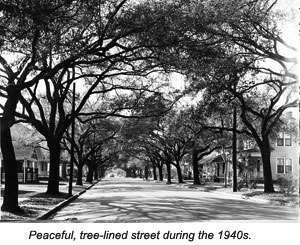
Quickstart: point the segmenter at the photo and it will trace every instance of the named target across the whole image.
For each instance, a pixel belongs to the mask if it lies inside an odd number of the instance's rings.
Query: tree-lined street
[[[163,183],[153,182],[130,178],[120,178],[107,178],[100,182],[91,189],[69,205],[57,213],[51,220],[55,222],[63,221],[82,222],[173,222],[192,222],[236,220],[256,220],[260,221],[265,220],[299,220],[298,208],[280,207],[272,207],[269,205],[248,200],[241,200],[240,196],[233,195],[203,192],[191,189],[185,189]]]
[[[175,189],[172,184],[190,181],[197,187],[215,183],[236,192],[246,189],[254,191],[258,184],[264,194],[294,197],[299,191],[299,107],[297,42],[287,34],[296,26],[297,12],[290,6],[291,0],[152,0],[146,1],[124,0],[42,0],[0,0],[0,111],[1,177],[4,184],[1,211],[15,215],[30,213],[19,201],[19,183],[37,184],[41,181],[46,184],[45,199],[65,195],[61,181],[69,182],[68,197],[72,196],[72,184],[81,186],[102,180],[99,184],[57,215],[54,220],[77,219],[83,221],[128,221],[132,219],[147,221],[190,221],[236,219],[293,219],[293,210],[288,208],[272,209],[265,205],[190,189]]]

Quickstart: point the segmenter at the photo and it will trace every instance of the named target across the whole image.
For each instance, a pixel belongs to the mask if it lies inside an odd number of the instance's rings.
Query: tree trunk
[[[166,163],[167,171],[167,182],[168,184],[172,183],[171,178],[171,164],[168,160]]]
[[[158,164],[157,167],[158,167],[159,179],[161,181],[163,181],[163,165],[162,164]]]
[[[147,181],[148,179],[148,167],[146,164],[144,171],[144,176]]]
[[[153,162],[152,162],[153,176],[153,180],[157,180],[156,166],[157,165]]]
[[[83,184],[82,180],[83,174],[83,164],[81,164],[79,163],[77,167],[77,174],[76,185],[78,185],[82,186]]]
[[[6,126],[5,121],[2,121],[1,126],[1,149],[3,157],[3,161],[5,172],[5,186],[3,198],[3,203],[1,209],[3,211],[13,212],[17,212],[21,211],[21,210],[18,204],[18,185],[17,168],[17,164],[13,146],[11,136],[10,126]]]
[[[94,180],[98,180],[98,169],[96,166],[94,169]]]
[[[1,140],[1,149],[3,160],[4,167],[5,171],[5,186],[3,198],[3,203],[1,207],[1,211],[17,212],[21,211],[21,210],[18,204],[18,184],[17,167],[17,163],[13,145],[12,142],[10,127],[14,124],[14,113],[16,109],[19,99],[20,92],[13,86],[7,86],[7,93],[8,97],[3,110],[3,116],[1,122],[1,130],[0,134]]]
[[[177,162],[175,166],[177,171],[178,183],[184,183],[183,180],[181,168],[179,162]]]
[[[199,175],[198,160],[198,153],[196,149],[193,149],[192,154],[192,159],[193,173],[194,185],[199,185],[201,184]]]
[[[66,166],[67,165],[65,161],[63,161],[62,164],[62,178],[67,179],[67,175]]]
[[[48,144],[48,146],[50,154],[50,167],[48,184],[47,189],[47,194],[52,194],[56,195],[59,194],[59,180],[60,156],[60,141],[58,140],[54,140],[50,141],[49,139]]]
[[[273,184],[272,174],[270,156],[271,155],[269,141],[267,138],[263,143],[259,146],[260,148],[262,159],[263,165],[264,183],[264,192],[267,193],[271,193],[275,192]]]
[[[126,175],[125,177],[132,177],[130,176],[131,170],[130,168],[129,168],[127,168],[125,169]]]
[[[98,168],[97,173],[98,171],[98,180],[99,180],[103,177],[101,176],[102,174],[102,166],[101,164]]]
[[[100,166],[100,178],[106,177],[105,176],[105,167],[104,166]]]
[[[137,171],[136,173],[137,169],[136,168],[132,168],[132,173],[131,177],[136,178],[137,178]]]
[[[86,182],[91,183],[93,182],[93,170],[92,163],[88,163],[88,171],[86,179]]]

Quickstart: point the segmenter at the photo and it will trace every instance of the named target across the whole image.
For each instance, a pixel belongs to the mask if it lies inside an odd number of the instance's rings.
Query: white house
[[[293,133],[279,132],[277,138],[271,142],[271,159],[270,157],[271,164],[272,176],[273,180],[277,180],[281,176],[288,175],[292,175],[296,178],[299,178],[299,134],[296,132]],[[238,153],[238,161],[240,165],[244,164],[250,169],[249,173],[252,178],[259,179],[263,179],[263,169],[260,150],[255,144],[244,144],[248,146]],[[205,171],[210,171],[211,174],[214,174],[219,177],[223,177],[224,173],[224,164],[223,155],[216,152],[214,152],[200,162],[200,164],[202,163]],[[286,115],[292,119],[298,118],[298,111],[294,109],[290,109]],[[232,169],[231,162],[229,167],[230,175],[231,176]]]
[[[41,175],[46,175],[47,173],[47,166],[49,164],[45,160],[40,147],[26,146],[14,146],[15,154],[17,162],[18,178],[18,182],[21,183],[33,183],[38,182],[38,176]],[[1,182],[5,182],[5,176],[4,167],[2,164],[1,169]],[[2,160],[2,155],[0,152],[1,162]]]

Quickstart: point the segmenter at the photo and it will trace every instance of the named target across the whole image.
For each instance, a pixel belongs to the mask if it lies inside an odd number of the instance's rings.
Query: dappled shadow
[[[22,195],[32,193],[36,192],[35,191],[25,190],[19,190],[18,193],[18,195]],[[1,189],[1,196],[5,195],[4,194],[4,189]]]
[[[36,191],[32,191],[26,190],[27,191],[23,190],[19,190],[18,193],[20,195],[31,193],[34,193]]]
[[[68,193],[64,192],[60,192],[59,194],[49,194],[45,192],[43,193],[38,193],[30,197],[33,198],[66,198],[68,197]]]
[[[24,220],[30,219],[38,215],[40,211],[39,212],[39,208],[29,208],[25,206],[20,205],[20,206],[19,210],[12,212],[6,212],[2,211],[1,220],[1,222],[7,222],[17,220],[21,221]],[[4,213],[6,218],[4,219],[2,219],[2,215],[4,215]]]
[[[72,204],[68,207],[68,211],[58,215],[56,218],[64,219],[64,217],[75,217],[81,221],[99,221],[103,220],[122,221],[132,221],[136,220],[147,221],[196,221],[219,220],[270,220],[297,219],[296,212],[294,216],[288,211],[282,210],[278,211],[270,209],[270,207],[255,203],[246,203],[242,200],[227,200],[225,203],[223,199],[215,198],[205,198],[205,200],[201,200],[194,198],[188,198],[168,197],[167,199],[155,198],[142,198],[138,196],[134,196],[125,199],[123,196],[115,196],[111,197],[106,197],[101,200],[91,198],[87,199],[83,202]],[[286,211],[286,217],[284,214]]]
[[[185,221],[183,222],[217,220],[298,220],[297,209],[293,209],[280,207],[279,209],[270,208],[270,206],[235,198],[235,199],[199,191],[177,188],[170,186],[168,188],[163,184],[155,184],[143,181],[138,181],[131,183],[103,181],[102,183],[94,188],[64,209],[55,216],[53,220],[80,222],[176,222]]]

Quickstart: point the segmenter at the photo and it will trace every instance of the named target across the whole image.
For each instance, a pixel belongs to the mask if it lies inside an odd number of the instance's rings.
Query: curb
[[[44,214],[37,218],[34,219],[36,220],[46,220],[55,213],[62,209],[62,208],[66,206],[70,203],[76,199],[81,195],[91,188],[96,184],[100,181],[98,181],[90,185],[81,191],[73,195],[67,199],[63,201],[58,204],[52,209],[48,211]]]

